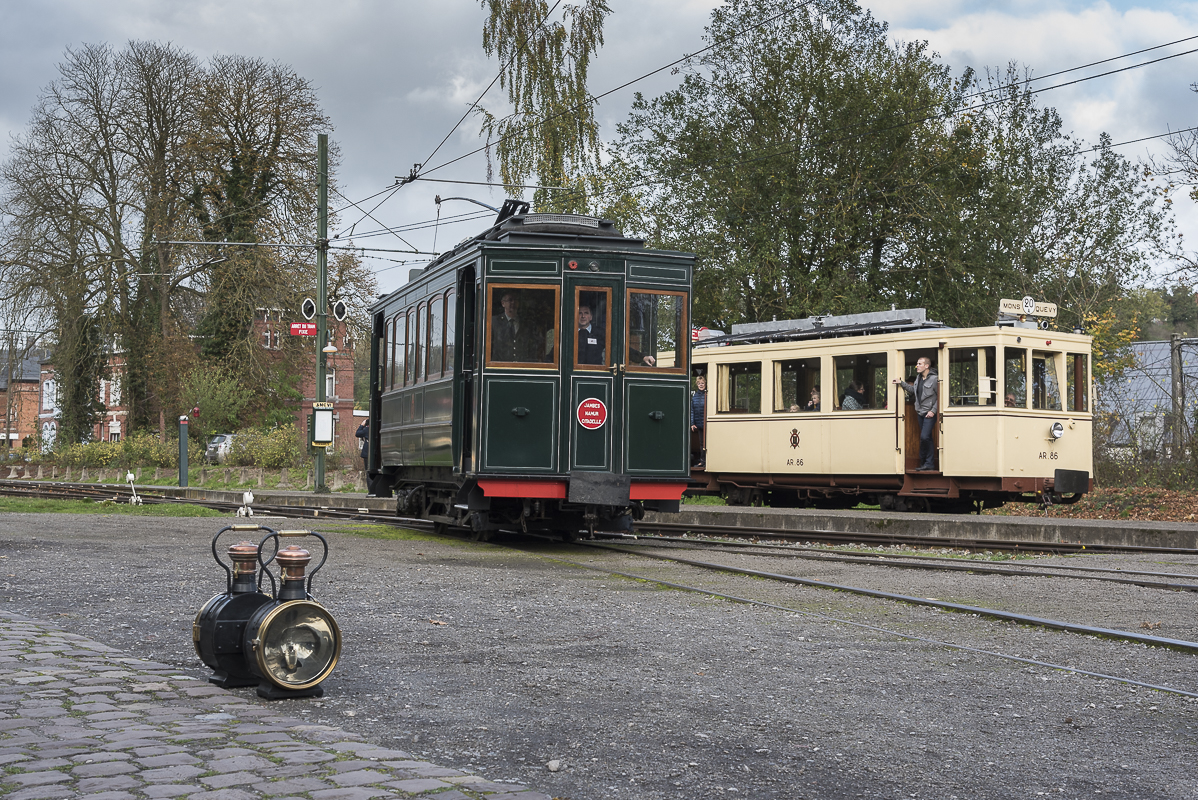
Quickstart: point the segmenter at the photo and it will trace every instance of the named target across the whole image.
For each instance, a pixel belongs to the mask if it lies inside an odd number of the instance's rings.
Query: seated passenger
[[[628,345],[628,355],[627,364],[631,365],[656,366],[656,358],[652,355],[642,353],[639,349],[639,336],[637,337],[630,337]]]
[[[841,401],[841,410],[863,410],[867,408],[867,402],[863,384],[858,381],[851,381]]]
[[[820,388],[817,384],[811,391],[811,398],[807,404],[805,410],[818,412],[820,408],[821,397],[820,392]]]
[[[491,317],[491,360],[499,362],[536,362],[542,360],[538,345],[539,337],[534,332],[531,324],[521,319],[519,315],[520,297],[515,290],[504,290],[499,300],[504,312]]]
[[[1016,397],[1013,393],[1008,393],[1005,398],[1005,407],[1018,407]]]

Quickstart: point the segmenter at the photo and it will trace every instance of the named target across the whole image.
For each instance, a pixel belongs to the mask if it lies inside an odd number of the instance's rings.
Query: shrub
[[[303,455],[294,428],[290,426],[284,426],[268,431],[249,429],[242,429],[235,433],[231,448],[230,462],[240,466],[254,466],[268,468],[291,468],[301,465]]]

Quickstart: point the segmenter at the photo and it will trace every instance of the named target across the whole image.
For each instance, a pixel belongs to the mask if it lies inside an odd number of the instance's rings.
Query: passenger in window
[[[493,361],[506,362],[534,362],[542,360],[538,351],[538,338],[534,332],[532,326],[521,320],[519,315],[520,301],[519,294],[514,290],[504,290],[499,298],[504,313],[494,315],[491,319],[491,357]]]
[[[821,399],[820,386],[816,385],[812,390],[810,399],[806,406],[806,410],[818,412],[820,409]]]
[[[1017,407],[1017,400],[1015,394],[1011,393],[1008,393],[1005,398],[1005,407]]]
[[[593,311],[588,305],[579,305],[577,312],[577,319],[578,329],[576,335],[578,364],[601,365],[606,364],[604,348],[605,344],[605,335],[593,322]]]
[[[652,367],[656,365],[656,358],[652,355],[643,353],[638,349],[639,341],[639,337],[635,341],[630,339],[628,350],[628,363],[631,364],[648,366]]]
[[[863,410],[867,408],[867,402],[863,384],[858,381],[851,381],[841,401],[841,406],[842,410]]]

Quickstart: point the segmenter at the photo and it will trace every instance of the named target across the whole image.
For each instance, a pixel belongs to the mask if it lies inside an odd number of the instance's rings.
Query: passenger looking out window
[[[834,366],[838,404],[834,404],[833,409],[847,411],[885,407],[887,387],[887,355],[882,353],[839,356],[834,358]]]
[[[773,412],[778,413],[791,413],[818,410],[820,385],[821,358],[809,358],[774,362],[774,393]],[[817,396],[814,407],[810,406],[813,395]]]
[[[583,289],[579,288],[576,295],[575,365],[605,367],[609,364],[608,353],[608,325],[610,310],[610,289]]]

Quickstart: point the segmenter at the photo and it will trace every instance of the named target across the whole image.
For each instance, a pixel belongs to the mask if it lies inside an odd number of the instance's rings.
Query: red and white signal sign
[[[294,322],[290,324],[290,335],[313,336],[317,335],[317,323],[306,323]]]
[[[587,430],[595,430],[602,427],[606,421],[608,412],[606,406],[600,399],[592,398],[581,401],[577,410],[577,418],[580,425]]]

